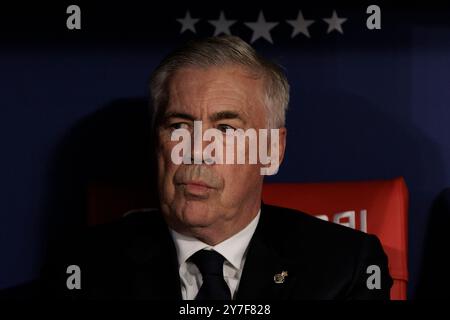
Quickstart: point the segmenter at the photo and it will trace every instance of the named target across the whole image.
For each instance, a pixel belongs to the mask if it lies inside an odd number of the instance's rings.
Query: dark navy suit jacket
[[[237,293],[236,299],[262,299],[267,300],[290,299],[388,299],[392,281],[389,274],[387,258],[377,237],[342,226],[321,220],[301,212],[262,204],[260,220],[248,248],[246,260]],[[161,299],[181,300],[181,293],[176,250],[167,226],[159,211],[134,213],[115,223],[98,226],[90,229],[70,245],[64,245],[64,249],[45,268],[43,284],[46,294],[59,297],[95,299],[102,298],[147,299],[157,300]],[[81,290],[68,290],[66,284],[68,276],[66,270],[68,265],[79,265],[81,272]],[[370,264],[380,267],[380,288],[369,288],[366,281],[373,274],[367,271]],[[275,281],[274,276],[284,271],[288,273],[283,281]]]

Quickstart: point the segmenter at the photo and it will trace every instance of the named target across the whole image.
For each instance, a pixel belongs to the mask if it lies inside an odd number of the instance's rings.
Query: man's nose
[[[221,157],[222,151],[217,149],[217,147],[222,147],[223,142],[220,134],[214,134],[212,139],[211,136],[211,132],[207,133],[208,138],[204,139],[206,130],[214,130],[214,133],[221,133],[217,130],[204,125],[199,121],[194,122],[194,131],[191,137],[191,163],[196,164],[215,164],[214,157]],[[213,155],[210,148],[210,152],[206,152],[206,157],[204,153],[206,147],[213,147]],[[209,144],[213,144],[212,146]]]
[[[203,125],[202,121],[195,121],[194,124],[194,131],[192,136],[191,151],[191,163],[196,164],[203,164],[205,160],[203,157],[203,152],[204,148],[208,145],[209,141],[204,141],[203,138],[204,132],[207,128],[206,129]]]

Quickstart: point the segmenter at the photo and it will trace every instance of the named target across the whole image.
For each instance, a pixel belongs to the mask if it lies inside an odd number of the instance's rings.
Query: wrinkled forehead
[[[172,77],[168,85],[168,100],[167,111],[178,111],[198,113],[223,111],[223,109],[228,109],[234,111],[239,111],[245,113],[264,112],[264,82],[262,77],[259,77],[240,66],[226,66],[216,67],[205,68],[195,67],[186,67],[179,70]]]

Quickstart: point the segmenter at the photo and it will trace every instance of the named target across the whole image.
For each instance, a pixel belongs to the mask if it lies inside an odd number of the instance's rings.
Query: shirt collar
[[[214,250],[221,254],[235,269],[240,269],[245,252],[257,226],[260,216],[260,209],[258,213],[252,221],[243,229],[229,238],[214,246],[211,246],[193,237],[181,234],[170,228],[170,232],[174,241],[177,253],[178,260],[180,267],[190,257],[199,250],[205,249]]]

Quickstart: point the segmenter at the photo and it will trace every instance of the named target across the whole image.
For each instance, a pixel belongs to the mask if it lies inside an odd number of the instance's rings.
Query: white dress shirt
[[[179,271],[181,283],[181,291],[183,300],[194,300],[202,284],[202,276],[199,270],[195,264],[187,260],[196,252],[204,249],[213,250],[221,254],[225,259],[223,269],[224,279],[230,289],[233,300],[238,288],[245,261],[248,245],[254,233],[258,223],[260,215],[260,210],[255,218],[243,229],[231,237],[214,246],[211,246],[193,237],[186,236],[170,229],[176,248],[179,266]]]

